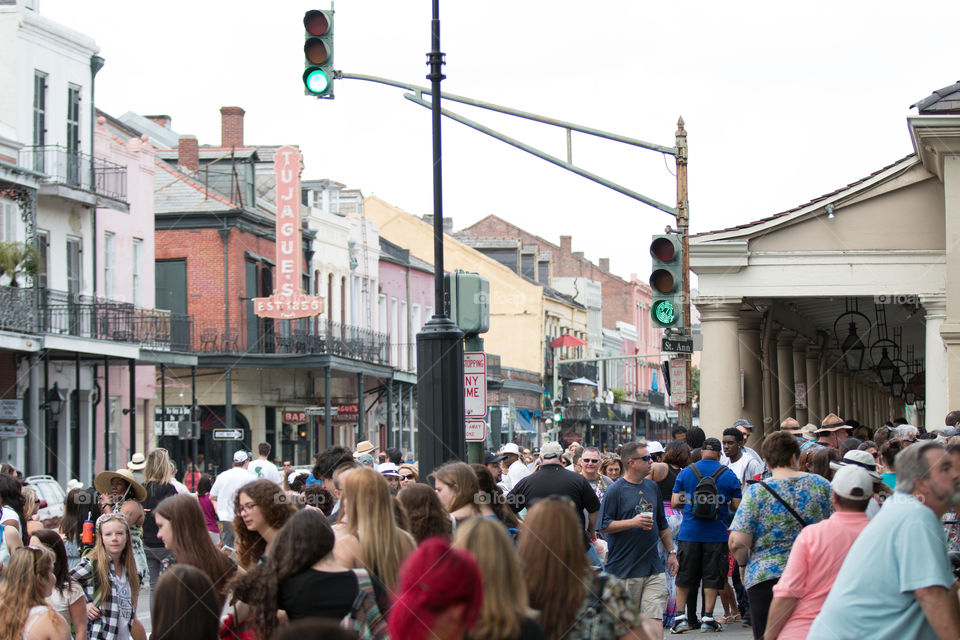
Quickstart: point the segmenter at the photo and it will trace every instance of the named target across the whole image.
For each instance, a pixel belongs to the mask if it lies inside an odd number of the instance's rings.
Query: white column
[[[700,314],[703,349],[701,360],[700,426],[708,436],[719,438],[723,430],[740,417],[739,343],[737,325],[740,318],[741,298],[706,298],[693,300]]]
[[[784,329],[780,332],[777,343],[777,370],[779,405],[779,415],[777,419],[777,424],[787,417],[794,417],[795,413],[794,404],[794,384],[793,341],[796,334],[792,331]]]
[[[816,346],[811,346],[806,349],[805,357],[807,388],[808,413],[806,422],[818,424],[823,415],[821,405],[821,396],[824,380],[819,367],[820,348]],[[806,423],[801,421],[801,425]]]
[[[925,380],[925,408],[924,419],[927,430],[938,429],[943,426],[945,416],[952,408],[949,404],[948,349],[940,332],[945,321],[947,309],[945,296],[923,296],[922,301],[925,312],[924,322],[925,326],[925,348],[924,352]]]
[[[794,341],[793,348],[794,390],[798,384],[802,384],[806,387],[807,382],[806,359],[806,349],[810,342],[804,337],[798,337]],[[797,407],[795,403],[795,415],[799,424],[803,425],[807,423],[808,409]]]
[[[753,311],[740,312],[738,324],[739,350],[739,359],[740,367],[743,371],[743,402],[741,410],[741,416],[750,421],[755,427],[749,442],[749,446],[756,448],[757,443],[762,441],[764,428],[762,369],[760,355],[760,326],[761,314]]]
[[[838,398],[837,390],[839,378],[835,363],[824,360],[827,364],[827,400],[823,415],[820,420],[828,414],[837,412]]]

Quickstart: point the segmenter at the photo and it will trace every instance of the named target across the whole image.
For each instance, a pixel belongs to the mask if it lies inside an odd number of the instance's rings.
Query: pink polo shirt
[[[773,588],[773,597],[798,599],[789,619],[778,636],[778,640],[803,640],[807,638],[809,628],[820,611],[832,587],[849,549],[869,520],[864,513],[850,512],[835,512],[830,518],[804,528],[791,549],[786,567],[781,578]]]

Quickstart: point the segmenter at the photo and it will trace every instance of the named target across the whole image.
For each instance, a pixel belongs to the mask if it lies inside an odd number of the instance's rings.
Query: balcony
[[[95,157],[57,145],[27,147],[20,150],[18,161],[20,165],[45,174],[41,188],[41,194],[52,195],[82,202],[86,204],[126,210],[127,184],[126,167],[101,158]]]
[[[74,296],[60,291],[29,288],[0,287],[0,329],[29,333],[48,334],[135,344],[145,349],[169,351],[186,351],[190,350],[191,318],[164,310],[138,308],[131,304],[93,299],[85,296]]]
[[[193,350],[200,353],[222,354],[333,355],[378,364],[389,364],[389,339],[387,334],[334,322],[302,321],[277,321],[262,319],[253,327],[226,325],[221,322],[194,323],[193,332]]]

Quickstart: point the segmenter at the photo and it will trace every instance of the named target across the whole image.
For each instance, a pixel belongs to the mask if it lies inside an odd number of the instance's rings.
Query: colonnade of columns
[[[779,428],[781,421],[791,416],[802,425],[810,422],[818,426],[825,415],[833,413],[873,428],[904,414],[903,401],[892,397],[889,390],[880,384],[874,371],[848,372],[832,339],[824,342],[816,336],[801,335],[791,329],[778,326],[760,312],[742,309],[742,298],[702,298],[694,301],[700,314],[703,348],[701,360],[700,425],[708,435],[717,437],[737,419],[744,418],[756,426],[751,445]],[[933,300],[923,303],[927,313],[926,334],[926,369],[927,428],[940,427],[947,410],[947,358],[939,328],[945,313]]]

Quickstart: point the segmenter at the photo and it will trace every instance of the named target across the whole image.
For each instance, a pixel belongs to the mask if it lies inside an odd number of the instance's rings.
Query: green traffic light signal
[[[312,95],[323,98],[333,98],[333,81],[334,77],[333,60],[333,10],[311,10],[304,14],[303,23],[305,31],[304,49],[305,69],[302,77],[305,95]]]
[[[668,300],[660,300],[652,305],[652,310],[651,314],[653,319],[657,322],[664,325],[672,326],[676,320],[677,310],[674,304]]]
[[[653,268],[649,281],[652,296],[651,317],[655,328],[674,328],[683,326],[682,301],[683,292],[682,249],[679,236],[671,234],[653,236],[650,247]]]

